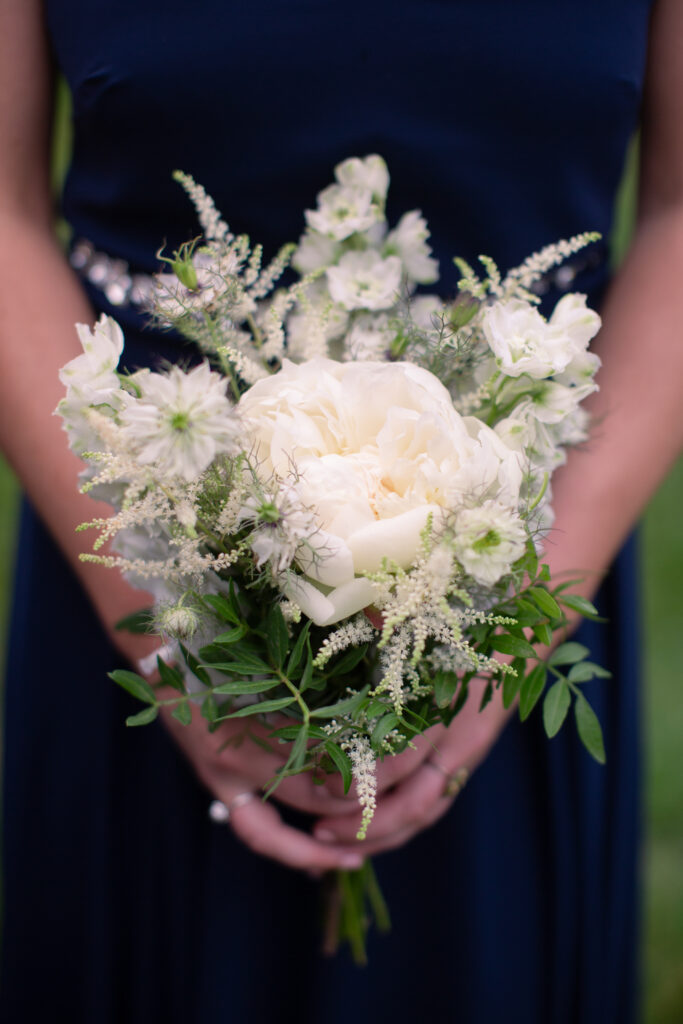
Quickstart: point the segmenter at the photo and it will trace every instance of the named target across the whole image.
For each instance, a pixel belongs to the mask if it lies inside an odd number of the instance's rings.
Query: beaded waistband
[[[116,307],[132,306],[142,309],[148,308],[155,281],[152,275],[132,273],[126,260],[111,257],[95,248],[89,241],[80,239],[74,244],[69,257],[71,266],[92,285],[101,290],[108,303]],[[560,292],[568,292],[578,274],[596,270],[606,262],[606,247],[601,245],[592,247],[578,258],[551,270],[531,287],[537,295],[542,296],[554,289]]]

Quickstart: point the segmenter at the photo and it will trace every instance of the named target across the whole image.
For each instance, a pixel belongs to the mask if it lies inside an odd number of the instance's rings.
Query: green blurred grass
[[[644,849],[645,904],[644,909],[644,987],[646,1024],[681,1024],[683,1020],[683,772],[680,765],[683,748],[683,712],[681,663],[683,615],[683,590],[680,579],[683,562],[683,531],[681,527],[683,500],[683,462],[679,462],[652,502],[644,518],[641,549],[642,571],[642,599],[645,639],[644,663],[646,732],[646,841]],[[0,667],[3,663],[16,532],[18,489],[12,474],[0,459]],[[632,146],[617,204],[616,226],[610,243],[615,264],[624,254],[632,228],[636,177],[636,149]],[[68,98],[63,90],[59,95],[58,112],[61,128],[56,134],[55,157],[55,183],[61,182],[69,153]]]

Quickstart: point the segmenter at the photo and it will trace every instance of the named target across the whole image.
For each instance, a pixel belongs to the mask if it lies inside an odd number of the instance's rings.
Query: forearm
[[[86,589],[103,622],[109,627],[123,615],[148,602],[144,595],[131,589],[114,571],[79,562],[79,553],[88,549],[88,537],[74,531],[79,523],[109,513],[108,507],[78,493],[77,476],[82,464],[68,449],[67,438],[53,412],[64,391],[58,377],[59,368],[78,353],[80,348],[74,327],[75,322],[92,322],[94,315],[78,282],[49,231],[39,220],[15,211],[0,212],[0,276],[3,298],[0,307],[0,437],[5,453],[33,503]],[[148,648],[150,641],[125,643],[129,657]]]
[[[596,348],[604,363],[597,377],[601,390],[590,399],[593,427],[589,443],[572,453],[566,466],[553,478],[556,521],[547,542],[547,558],[554,574],[583,574],[582,592],[592,593],[655,490],[678,455],[683,439],[683,345],[680,338],[683,319],[683,290],[680,283],[683,264],[683,205],[646,219],[639,227],[629,256],[615,280],[603,309],[603,325]]]

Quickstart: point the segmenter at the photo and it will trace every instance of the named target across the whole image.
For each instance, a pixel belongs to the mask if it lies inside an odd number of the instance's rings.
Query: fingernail
[[[341,858],[341,863],[344,868],[353,869],[359,869],[363,863],[363,859],[357,855],[349,854],[351,855],[346,855]]]
[[[336,837],[330,830],[324,828],[320,828],[315,830],[315,834],[316,838],[322,841],[327,842],[335,841]]]

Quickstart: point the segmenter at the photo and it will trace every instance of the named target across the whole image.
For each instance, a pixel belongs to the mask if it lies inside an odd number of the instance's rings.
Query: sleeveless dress
[[[614,678],[590,683],[590,697],[604,725],[608,762],[601,768],[578,746],[572,725],[548,742],[537,711],[524,726],[514,720],[446,817],[407,846],[376,861],[393,917],[393,933],[371,939],[368,969],[356,969],[344,953],[329,961],[319,955],[318,884],[253,854],[206,816],[210,799],[161,727],[126,730],[127,698],[105,676],[121,659],[108,648],[76,583],[29,509],[23,515],[6,697],[2,1022],[90,1024],[244,1024],[250,1022],[430,1021],[463,1024],[627,1024],[637,1017],[637,876],[639,720],[632,550],[624,551],[598,597],[607,625],[582,627],[580,637]],[[588,229],[608,234],[625,149],[639,117],[650,0],[281,0],[97,0],[46,0],[47,31],[74,98],[75,145],[63,206],[75,234],[140,272],[152,272],[159,243],[174,246],[197,232],[192,208],[171,178],[173,168],[188,170],[213,195],[235,232],[246,231],[269,251],[300,234],[303,214],[345,156],[382,153],[391,171],[388,219],[421,205],[442,267],[442,295],[455,287],[450,258],[486,252],[506,268],[551,241]],[[150,333],[134,309],[111,307],[98,289],[89,287],[94,306],[118,317],[126,332],[128,366],[184,356],[174,341]],[[571,287],[598,303],[609,274],[602,249],[597,265],[579,266]]]

